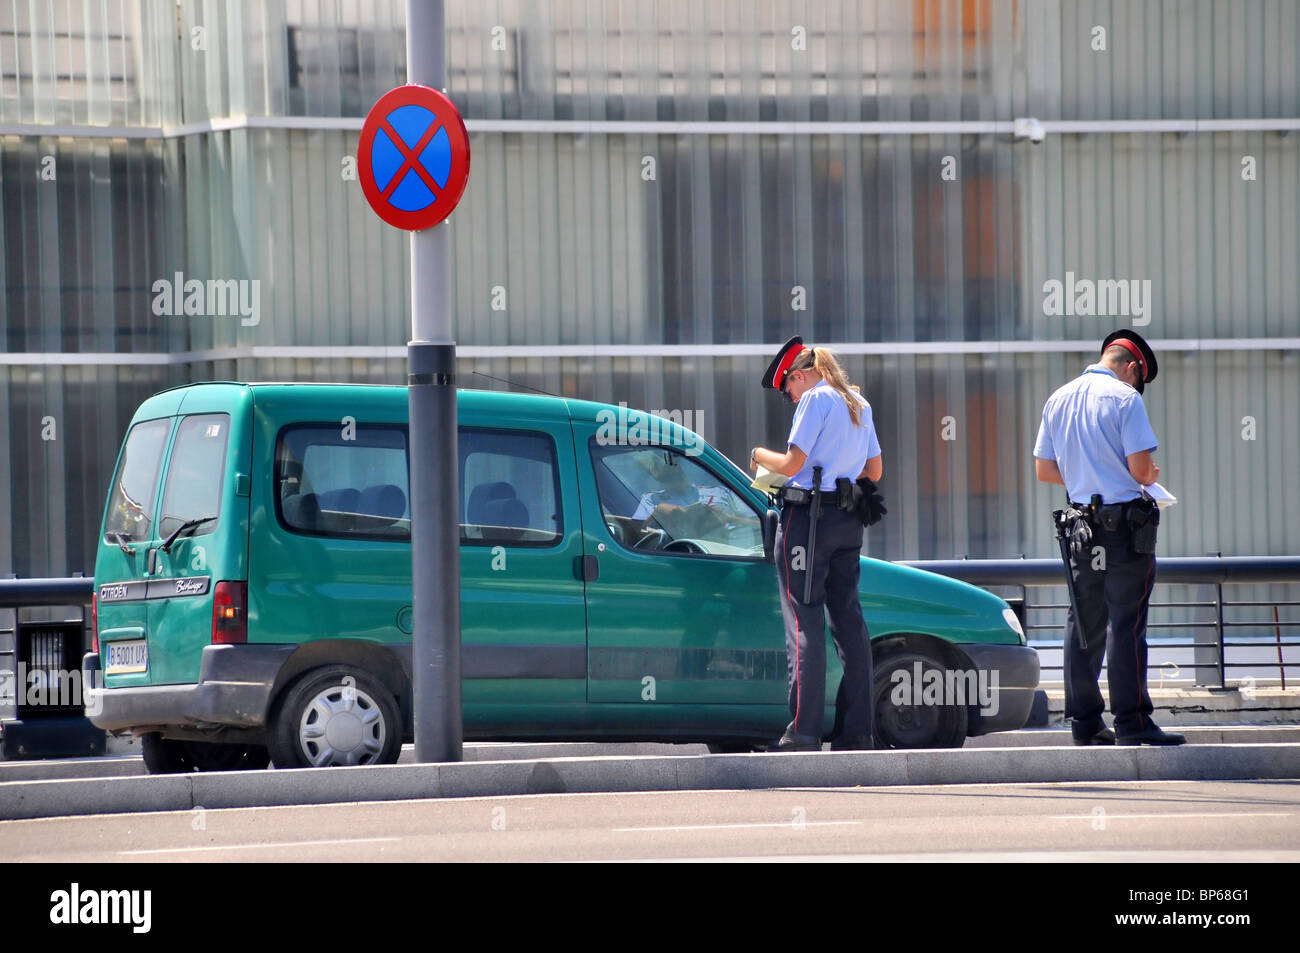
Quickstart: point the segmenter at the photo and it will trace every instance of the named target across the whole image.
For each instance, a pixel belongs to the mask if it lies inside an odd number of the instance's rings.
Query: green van
[[[399,386],[202,383],[161,392],[142,403],[127,432],[109,493],[95,565],[95,645],[84,661],[94,725],[140,736],[150,772],[393,762],[412,733],[410,512],[408,502],[407,391]],[[464,733],[467,740],[643,740],[710,743],[722,750],[742,750],[779,734],[788,720],[786,652],[771,553],[777,514],[745,473],[689,430],[661,417],[581,400],[463,390],[458,395]],[[865,558],[860,592],[876,659],[878,745],[891,747],[960,746],[967,736],[1020,728],[1026,722],[1040,670],[1015,616],[1003,600],[960,581]],[[829,650],[828,699],[832,704],[841,671]]]

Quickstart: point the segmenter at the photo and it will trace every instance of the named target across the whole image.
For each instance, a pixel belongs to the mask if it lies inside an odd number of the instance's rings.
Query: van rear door
[[[247,388],[235,386],[206,386],[189,391],[181,407],[159,492],[152,572],[148,578],[148,685],[197,682],[203,648],[212,643],[214,594],[221,588],[246,622],[246,595],[251,445],[250,404]]]
[[[148,553],[157,546],[156,506],[158,486],[174,420],[170,415],[178,404],[179,396],[164,395],[172,400],[154,398],[128,430],[110,490],[97,550],[95,573],[99,647],[108,687],[118,687],[148,684],[147,633]]]

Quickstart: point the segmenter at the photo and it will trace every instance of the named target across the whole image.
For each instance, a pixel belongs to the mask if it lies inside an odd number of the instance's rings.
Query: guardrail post
[[[1216,631],[1217,651],[1218,684],[1220,688],[1226,688],[1225,671],[1225,657],[1223,611],[1223,588],[1222,583],[1215,583],[1215,592]]]

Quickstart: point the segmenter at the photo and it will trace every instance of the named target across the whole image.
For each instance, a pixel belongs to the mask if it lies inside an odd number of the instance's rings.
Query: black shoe
[[[1085,736],[1073,735],[1073,743],[1077,746],[1105,745],[1107,746],[1116,744],[1116,736],[1114,732],[1108,728],[1102,727],[1091,735]]]
[[[786,734],[779,739],[763,746],[762,750],[768,752],[793,752],[820,751],[822,747],[820,742],[800,738]]]
[[[1148,745],[1159,746],[1175,746],[1184,744],[1186,740],[1184,735],[1164,731],[1154,724],[1136,733],[1125,735],[1119,735],[1116,739],[1117,745],[1128,746]]]
[[[848,737],[835,740],[831,744],[831,751],[847,751],[874,750],[874,746],[873,739],[869,736],[858,736],[854,737]]]

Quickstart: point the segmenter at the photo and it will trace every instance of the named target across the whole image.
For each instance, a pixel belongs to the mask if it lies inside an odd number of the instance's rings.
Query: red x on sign
[[[418,231],[443,221],[457,205],[466,187],[470,159],[468,136],[458,111],[444,95],[429,87],[411,85],[399,87],[382,96],[369,113],[363,125],[358,151],[359,173],[364,195],[381,219],[398,228]]]

